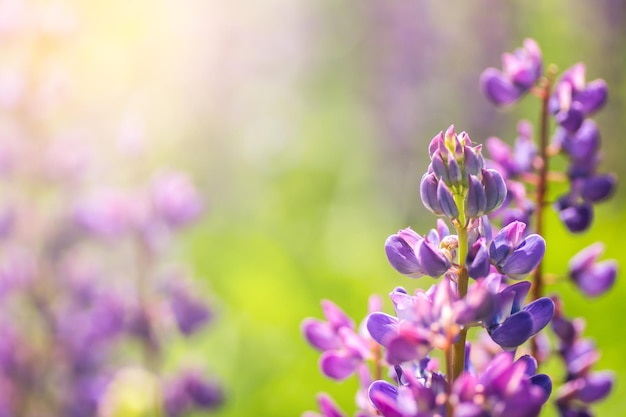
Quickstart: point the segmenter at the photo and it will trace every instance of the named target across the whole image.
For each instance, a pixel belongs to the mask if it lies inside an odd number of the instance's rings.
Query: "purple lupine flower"
[[[558,199],[554,206],[558,213],[561,220],[571,232],[578,233],[587,230],[590,226],[594,217],[593,205],[606,200],[612,196],[616,187],[616,179],[614,175],[608,174],[597,174],[597,167],[600,161],[599,153],[600,137],[596,124],[591,120],[586,119],[575,132],[569,132],[563,128],[559,128],[555,133],[553,141],[569,158],[568,176],[570,180],[570,191]]]
[[[531,286],[530,281],[524,281],[502,288],[502,278],[496,274],[492,274],[486,280],[486,284],[491,290],[494,295],[494,308],[483,320],[483,324],[493,340],[503,348],[507,350],[515,349],[540,331],[549,323],[553,316],[555,308],[554,302],[550,299],[545,297],[536,300],[523,307],[523,302]]]
[[[554,144],[560,147],[563,152],[574,162],[589,160],[590,159],[596,161],[601,141],[600,133],[596,124],[592,119],[585,119],[576,131],[572,132],[562,128],[558,128],[555,132],[552,140]],[[570,172],[570,177],[576,177],[581,175],[573,175],[577,172]]]
[[[340,342],[338,334],[339,329],[345,327],[351,329],[355,328],[354,322],[336,304],[329,300],[322,300],[321,304],[323,313],[327,321],[311,318],[307,318],[303,320],[301,327],[303,335],[312,346],[321,351],[332,349],[336,349],[340,347]]]
[[[486,243],[486,239],[481,237],[474,242],[470,247],[466,259],[466,263],[469,276],[475,279],[486,277],[489,273],[491,267],[488,247]]]
[[[502,57],[502,71],[494,68],[488,68],[481,74],[480,81],[481,88],[486,97],[496,105],[508,105],[514,103],[533,87],[538,80],[542,73],[542,61],[541,52],[536,42],[531,39],[525,39],[523,43],[523,47],[515,50],[513,54],[505,53]]]
[[[323,374],[332,379],[343,380],[356,372],[360,363],[371,357],[371,340],[368,334],[360,334],[356,332],[354,322],[335,304],[327,300],[323,300],[322,306],[327,322],[309,317],[302,322],[301,328],[302,332],[309,343],[322,352],[318,363]]]
[[[180,330],[184,335],[189,336],[208,323],[212,317],[212,313],[205,301],[192,295],[189,290],[182,285],[172,284],[169,289],[170,305],[176,322]]]
[[[438,247],[439,242],[431,242],[428,237],[424,238],[409,228],[401,230],[396,234],[390,236],[385,243],[385,250],[390,264],[399,272],[412,278],[416,278],[426,275],[433,277],[438,277],[445,273],[451,265],[450,259],[448,259],[445,253]]]
[[[556,404],[561,416],[565,417],[572,416],[591,416],[589,408],[592,404],[606,398],[611,391],[614,384],[614,376],[612,372],[604,371],[592,371],[593,367],[599,358],[599,354],[591,340],[581,338],[584,328],[584,323],[581,319],[569,320],[563,315],[561,302],[559,298],[553,297],[556,307],[555,316],[551,326],[558,339],[558,351],[566,367],[565,383],[556,391]]]
[[[513,149],[507,144],[497,137],[491,137],[487,139],[486,144],[487,149],[491,158],[489,164],[495,164],[498,171],[507,179],[514,178],[520,174],[526,172],[532,171],[532,162],[537,152],[535,143],[532,138],[532,127],[528,121],[522,120],[517,124],[518,136]]]
[[[541,261],[545,252],[545,240],[540,236],[536,234],[532,234],[524,237],[524,233],[526,226],[524,223],[516,221],[502,228],[497,234],[491,243],[489,251],[492,262],[500,272],[514,279],[522,279],[532,271]]]
[[[480,176],[469,175],[469,184],[464,202],[464,209],[466,217],[471,218],[478,218],[491,213],[499,208],[505,200],[507,193],[505,182],[503,178],[497,171],[490,169],[483,169]]]
[[[604,244],[597,242],[585,248],[576,254],[569,262],[569,275],[572,280],[582,292],[591,297],[595,297],[603,294],[613,286],[617,275],[617,263],[614,259],[601,262],[596,262],[604,250]]]
[[[396,317],[380,312],[371,313],[367,318],[367,329],[372,338],[379,344],[386,348],[386,359],[388,363],[395,365],[411,360],[424,359],[433,348],[444,348],[450,345],[460,330],[454,311],[463,310],[454,304],[458,301],[448,278],[444,278],[439,284],[431,286],[428,291],[416,290],[414,295],[410,295],[399,287],[390,294],[396,313]]]
[[[73,214],[75,222],[86,231],[96,236],[111,239],[117,238],[129,232],[134,226],[133,204],[132,199],[117,191],[100,191],[78,202]]]
[[[302,414],[302,417],[347,417],[347,415],[341,411],[336,403],[328,394],[324,393],[319,393],[317,396],[317,402],[321,413],[311,412],[313,411],[308,411]]]
[[[192,370],[183,372],[164,385],[163,404],[167,417],[177,417],[185,415],[189,411],[194,408],[209,410],[214,409],[221,405],[223,401],[224,395],[220,386],[213,381],[203,377],[198,371]]]
[[[387,417],[433,417],[444,414],[445,407],[442,401],[448,385],[444,376],[435,369],[429,371],[408,369],[405,373],[402,368],[397,367],[399,385],[397,386],[382,380],[374,381],[370,386],[368,392],[369,399],[379,415]],[[429,358],[424,361],[430,362]]]
[[[157,176],[154,181],[151,188],[151,195],[154,209],[158,217],[166,224],[171,227],[182,227],[194,221],[199,217],[203,210],[203,204],[197,190],[188,177],[181,173],[170,173]]]
[[[452,387],[453,397],[456,401],[454,417],[480,417],[497,416],[520,417],[533,417],[538,416],[544,403],[548,400],[552,389],[552,383],[548,376],[543,374],[536,374],[536,361],[527,354],[514,361],[513,355],[507,352],[502,352],[495,357],[480,375],[475,375],[466,372],[457,379]]]
[[[433,172],[438,180],[442,181],[449,187],[467,186],[468,175],[479,175],[484,166],[484,161],[481,152],[482,145],[474,145],[466,132],[462,132],[457,135],[454,130],[454,125],[450,125],[445,132],[441,132],[432,139],[429,146],[429,153],[431,161],[428,171]]]
[[[566,195],[559,198],[555,204],[555,208],[558,212],[559,218],[571,233],[579,233],[588,229],[593,221],[594,213],[592,203],[572,201],[571,197]]]
[[[585,117],[600,109],[607,102],[608,90],[604,80],[599,79],[586,83],[585,78],[586,66],[582,63],[577,63],[564,72],[561,78],[555,88],[554,93],[550,99],[549,104],[549,109],[554,115],[557,122],[565,129],[571,132],[576,132],[581,126]]]

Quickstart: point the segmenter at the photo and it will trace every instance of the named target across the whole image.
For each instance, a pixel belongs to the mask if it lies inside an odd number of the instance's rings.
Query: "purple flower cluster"
[[[203,211],[203,199],[191,180],[183,173],[170,171],[157,174],[150,184],[133,189],[109,186],[111,169],[103,179],[93,167],[108,162],[85,142],[68,140],[68,135],[53,135],[61,126],[50,126],[44,113],[60,103],[63,97],[56,95],[42,108],[40,88],[56,90],[45,85],[47,75],[34,71],[16,71],[11,99],[7,100],[6,80],[0,80],[0,94],[5,132],[0,138],[0,169],[4,192],[0,210],[0,415],[30,417],[43,416],[90,417],[119,415],[128,396],[146,401],[140,414],[179,417],[200,409],[213,409],[221,403],[223,395],[220,385],[196,369],[165,375],[161,372],[170,339],[191,337],[205,328],[212,318],[212,310],[190,279],[159,260],[170,257],[168,243],[185,227],[198,220]],[[60,28],[15,25],[7,41],[40,59],[55,52],[54,46],[62,40]],[[46,16],[39,16],[40,10],[18,2],[21,16],[35,23]],[[46,45],[45,50],[30,50],[28,45]]]
[[[615,175],[598,173],[600,160],[600,135],[597,125],[589,117],[603,107],[607,100],[608,90],[605,82],[600,79],[586,83],[586,69],[584,63],[577,63],[564,72],[552,90],[554,73],[549,72],[543,77],[541,53],[534,40],[526,39],[524,47],[513,54],[503,54],[503,72],[490,68],[481,75],[481,84],[486,97],[497,105],[509,105],[520,99],[524,93],[533,90],[544,100],[546,114],[552,115],[557,125],[549,152],[563,154],[570,163],[566,173],[569,181],[569,191],[558,199],[554,206],[566,227],[573,233],[583,232],[589,228],[593,220],[593,205],[608,199],[613,195],[616,185]],[[529,123],[525,122],[519,127],[519,135],[513,153],[503,141],[493,137],[486,143],[494,163],[502,168],[506,179],[514,213],[508,212],[518,219],[527,218],[534,207],[528,202],[523,187],[518,184],[517,180],[529,179],[529,175],[547,166],[545,154],[538,164],[535,159],[536,147],[531,139]],[[545,145],[543,151],[549,151]]]
[[[570,191],[558,199],[556,208],[562,221],[573,232],[580,232],[588,229],[593,219],[593,204],[604,201],[612,196],[616,183],[615,175],[608,174],[599,174],[597,170],[599,162],[600,135],[596,123],[587,117],[601,108],[607,101],[607,87],[604,81],[600,79],[585,83],[585,66],[581,62],[564,71],[549,102],[549,108],[559,126],[554,134],[553,143],[569,160],[568,176],[570,183]]]
[[[584,323],[581,319],[569,320],[563,315],[561,303],[558,298],[554,298],[557,308],[552,324],[552,329],[558,340],[558,353],[564,364],[566,370],[565,381],[556,393],[556,404],[561,415],[565,417],[574,416],[591,416],[590,405],[603,399],[610,393],[614,380],[613,373],[606,371],[592,371],[592,368],[599,358],[599,353],[591,340],[582,338],[582,333],[584,329]]]
[[[390,265],[402,275],[416,279],[427,275],[437,280],[429,289],[410,292],[399,286],[390,293],[394,314],[383,313],[378,302],[371,310],[358,330],[352,320],[335,304],[326,300],[322,304],[326,321],[306,318],[301,329],[309,343],[322,352],[319,365],[323,374],[340,381],[354,374],[358,375],[357,416],[414,417],[537,417],[553,392],[553,378],[537,370],[552,352],[558,352],[566,370],[565,380],[556,388],[555,406],[562,417],[591,416],[590,405],[608,396],[614,382],[611,373],[590,371],[599,356],[592,343],[582,337],[581,320],[567,321],[559,298],[542,296],[545,283],[542,262],[546,249],[542,225],[548,187],[552,179],[574,178],[572,172],[582,173],[582,167],[569,168],[566,177],[548,171],[548,160],[561,150],[594,166],[586,172],[578,195],[587,202],[598,202],[611,195],[615,182],[612,177],[595,175],[598,141],[584,135],[592,122],[583,118],[604,104],[607,89],[603,82],[584,84],[579,65],[565,73],[552,95],[551,80],[543,74],[542,57],[537,43],[527,38],[522,49],[503,56],[503,70],[487,69],[480,80],[484,93],[497,105],[511,105],[529,92],[539,95],[544,106],[539,146],[534,143],[531,124],[524,121],[518,124],[518,137],[513,147],[494,137],[485,142],[492,159],[484,160],[481,145],[474,144],[467,133],[456,134],[453,126],[435,136],[429,146],[430,164],[420,183],[420,194],[425,207],[439,217],[436,227],[422,235],[407,227],[386,238],[385,251]],[[569,277],[587,296],[599,296],[611,287],[617,276],[617,265],[613,260],[597,262],[604,249],[599,242],[581,251],[569,263]],[[321,414],[308,412],[303,416],[341,417],[346,415],[326,393],[317,396]],[[559,139],[558,145],[548,143],[546,123],[550,111],[560,125],[556,137],[563,131],[580,136]],[[559,346],[551,351],[548,339],[539,332],[551,326]],[[483,328],[486,339],[471,340],[471,328]],[[575,228],[561,215],[569,229],[575,232],[583,229]],[[473,345],[479,356],[471,355]]]
[[[502,71],[494,68],[489,68],[484,71],[480,78],[480,85],[486,97],[496,105],[508,105],[512,104],[518,100],[534,86],[541,76],[543,68],[541,52],[537,43],[532,39],[526,39],[522,48],[517,49],[513,54],[508,53],[504,53],[502,57]]]

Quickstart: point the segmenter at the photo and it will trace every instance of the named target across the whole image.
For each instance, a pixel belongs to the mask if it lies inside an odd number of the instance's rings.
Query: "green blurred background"
[[[228,401],[216,416],[293,416],[315,407],[315,393],[329,391],[347,413],[353,412],[354,380],[339,384],[322,377],[317,370],[318,354],[303,341],[299,327],[304,316],[321,317],[320,299],[333,299],[358,321],[365,315],[369,294],[386,294],[395,286],[431,285],[429,277],[413,282],[397,274],[387,263],[382,244],[388,235],[409,225],[421,233],[433,226],[436,219],[421,206],[418,182],[427,165],[427,144],[436,133],[453,123],[479,143],[494,134],[511,143],[518,118],[538,119],[538,102],[530,96],[512,110],[495,110],[478,90],[478,76],[486,66],[500,67],[500,54],[518,47],[526,36],[537,39],[546,61],[564,69],[580,60],[587,64],[587,79],[604,78],[610,87],[609,105],[595,117],[603,136],[604,161],[601,169],[626,177],[623,140],[626,91],[626,4],[623,0],[479,1],[393,0],[189,0],[115,1],[70,2],[76,12],[78,29],[60,55],[76,92],[67,114],[90,128],[94,141],[105,141],[129,123],[142,132],[152,165],[173,165],[187,169],[199,183],[210,205],[204,223],[187,233],[178,251],[204,283],[218,313],[210,330],[173,349],[171,363],[199,363],[224,381]],[[619,380],[612,396],[598,407],[598,415],[618,416],[626,412],[626,357],[623,353],[626,285],[621,277],[611,293],[593,301],[585,298],[564,281],[547,289],[564,295],[567,315],[587,318],[587,336],[595,339],[603,354],[597,369],[614,369]],[[626,263],[620,235],[626,226],[625,193],[620,186],[613,200],[598,207],[592,231],[578,236],[569,236],[550,212],[547,236],[547,270],[563,275],[571,255],[599,238],[607,243],[606,257]],[[143,175],[136,164],[119,164],[117,170]]]

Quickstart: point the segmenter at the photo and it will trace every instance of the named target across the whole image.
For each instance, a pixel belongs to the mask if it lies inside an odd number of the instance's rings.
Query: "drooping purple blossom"
[[[538,416],[544,403],[548,400],[552,389],[552,383],[548,376],[543,374],[536,374],[537,363],[531,356],[523,356],[514,361],[513,355],[505,351],[497,355],[480,375],[465,373],[454,383],[452,390],[455,401],[455,417],[489,417],[493,416],[532,417]]]
[[[385,250],[390,264],[399,272],[412,278],[418,278],[424,275],[428,275],[435,278],[440,276],[446,272],[450,266],[450,261],[445,252],[439,248],[439,239],[432,241],[433,235],[429,237],[422,237],[411,229],[407,228],[401,230],[396,234],[389,237],[385,243]]]
[[[599,358],[599,353],[591,340],[583,338],[584,323],[581,319],[570,320],[564,316],[562,302],[558,297],[553,297],[556,307],[554,319],[552,323],[552,329],[558,340],[558,351],[566,369],[565,382],[558,389],[556,393],[556,403],[560,416],[565,417],[583,415],[592,415],[590,409],[591,405],[606,398],[613,388],[615,378],[612,372],[604,371],[594,371],[593,368]]]
[[[194,370],[190,371],[185,371],[166,382],[163,389],[163,407],[167,417],[180,417],[185,415],[193,409],[210,410],[217,408],[223,403],[224,395],[221,387],[216,381],[210,380],[203,376],[198,372]]]
[[[311,345],[322,352],[319,362],[320,369],[325,376],[336,380],[342,380],[357,372],[360,364],[372,356],[370,335],[363,331],[358,331],[353,321],[334,303],[329,300],[322,300],[322,307],[326,321],[313,318],[307,318],[302,322],[301,329],[304,336]]]
[[[535,85],[542,73],[542,61],[541,52],[536,42],[532,39],[525,39],[523,43],[523,47],[515,50],[513,54],[507,53],[503,54],[502,59],[502,71],[494,68],[488,68],[481,74],[480,81],[481,88],[486,97],[496,105],[508,105],[512,104],[518,100]]]
[[[608,91],[605,81],[598,79],[586,84],[586,66],[582,63],[577,63],[564,72],[555,88],[554,93],[550,99],[549,108],[558,123],[565,129],[571,132],[575,132],[580,128],[584,118],[598,110],[607,102]]]
[[[486,278],[486,284],[490,289],[494,298],[494,307],[483,320],[483,324],[492,339],[505,350],[513,350],[524,343],[547,325],[553,317],[555,307],[553,301],[546,297],[540,298],[524,306],[524,300],[530,289],[531,284],[527,281],[519,282],[509,286],[502,287],[500,275],[494,274]]]
[[[596,297],[603,294],[613,286],[617,275],[617,261],[611,260],[596,262],[604,251],[604,246],[600,241],[585,248],[572,257],[569,263],[569,277],[584,294],[591,297]]]
[[[492,262],[500,272],[514,279],[521,279],[528,275],[541,261],[546,250],[545,240],[540,236],[536,234],[532,234],[524,237],[524,233],[526,226],[524,223],[515,221],[509,224],[503,228],[497,233],[490,246],[489,251]]]

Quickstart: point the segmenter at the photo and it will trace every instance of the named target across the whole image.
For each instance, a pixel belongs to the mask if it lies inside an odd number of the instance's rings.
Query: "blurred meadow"
[[[185,171],[197,183],[207,208],[201,222],[185,230],[169,256],[185,263],[216,313],[210,327],[186,341],[174,338],[167,351],[166,366],[200,366],[223,383],[226,402],[210,416],[293,416],[316,408],[315,393],[328,391],[349,414],[353,409],[355,381],[336,383],[320,375],[317,366],[318,353],[305,342],[299,330],[303,317],[321,317],[320,299],[332,299],[358,321],[365,315],[370,294],[386,295],[398,284],[410,289],[430,286],[431,278],[411,281],[391,269],[382,248],[387,236],[408,225],[421,233],[434,226],[435,218],[419,200],[419,181],[428,164],[427,146],[432,137],[452,124],[480,144],[493,135],[512,143],[518,119],[539,120],[539,102],[530,96],[513,109],[497,110],[479,92],[478,77],[487,66],[499,67],[501,53],[518,47],[525,37],[537,39],[546,64],[555,63],[561,71],[580,60],[587,64],[587,79],[605,78],[609,87],[609,103],[595,118],[602,132],[604,160],[600,169],[626,179],[625,151],[620,137],[626,129],[626,2],[621,0],[528,2],[487,0],[438,2],[434,0],[280,0],[222,1],[211,0],[33,1],[36,6],[50,11],[44,24],[61,33],[54,46],[14,41],[12,32],[20,23],[20,0],[0,0],[0,101],[3,124],[9,118],[16,71],[44,70],[52,79],[49,90],[42,92],[41,107],[63,95],[63,105],[44,120],[48,132],[91,147],[98,180],[122,185],[144,182],[156,171],[167,167]],[[595,339],[602,355],[598,369],[613,369],[618,377],[611,397],[597,407],[598,415],[618,416],[626,413],[626,358],[623,353],[626,284],[620,275],[614,290],[596,300],[585,299],[564,277],[570,256],[599,238],[606,242],[605,259],[613,258],[626,265],[620,235],[626,227],[626,194],[619,183],[616,197],[598,207],[591,232],[569,236],[552,211],[548,216],[546,269],[563,277],[546,290],[563,294],[567,316],[586,316],[586,336]]]

